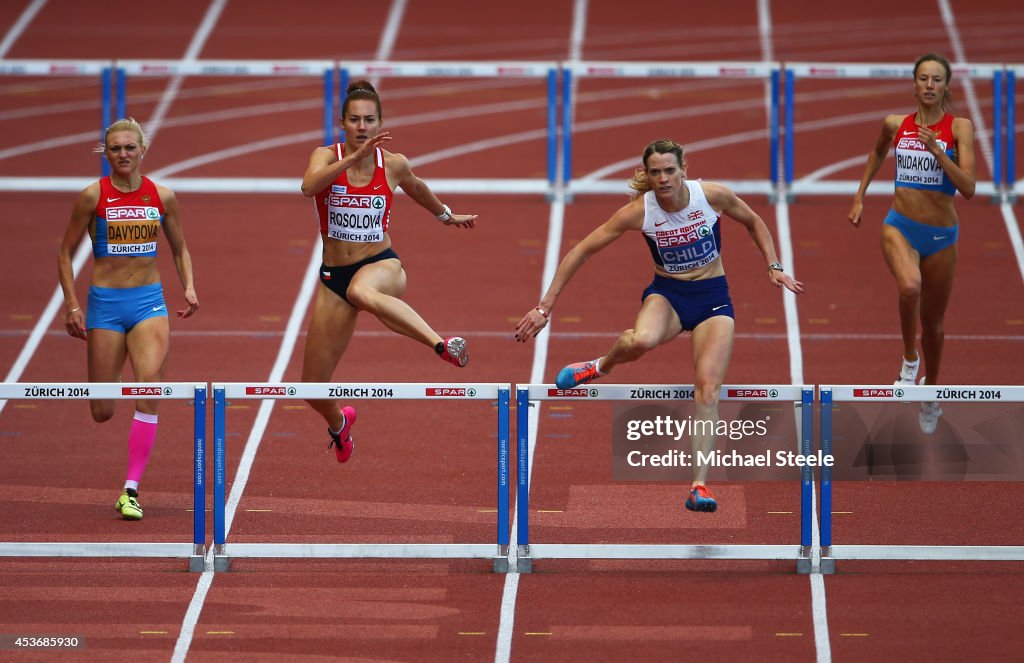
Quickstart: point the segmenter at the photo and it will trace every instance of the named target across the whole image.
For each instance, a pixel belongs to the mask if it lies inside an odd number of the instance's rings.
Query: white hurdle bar
[[[552,384],[517,385],[517,550],[518,554],[517,571],[524,573],[532,572],[532,559],[698,559],[795,560],[798,573],[811,573],[811,508],[813,481],[812,467],[804,466],[801,471],[801,545],[693,545],[671,544],[531,544],[529,537],[529,409],[537,401],[693,401],[694,385],[662,384],[590,384],[563,390]],[[812,455],[812,426],[814,387],[809,385],[723,385],[720,392],[720,401],[763,402],[793,402],[798,411],[796,432],[802,455]]]
[[[229,571],[231,558],[459,558],[492,559],[494,572],[508,572],[510,476],[509,423],[511,385],[507,383],[454,384],[450,383],[225,383],[213,385],[214,401],[215,470],[214,499],[214,570]],[[225,527],[225,472],[226,405],[228,399],[412,400],[484,400],[497,402],[497,543],[423,544],[366,544],[362,543],[314,544],[227,543]]]
[[[898,403],[943,402],[1024,402],[1024,386],[988,385],[844,385],[840,386],[819,386],[819,396],[821,405],[820,446],[822,453],[833,456],[833,432],[832,419],[834,403],[883,402]],[[835,573],[837,560],[921,560],[944,561],[1024,561],[1024,546],[943,546],[883,545],[832,545],[832,468],[824,465],[821,469],[821,500],[820,517],[821,573]]]
[[[0,542],[0,556],[53,557],[144,557],[189,558],[189,571],[201,573],[204,569],[205,541],[205,475],[206,411],[207,385],[192,383],[0,383],[0,403],[10,400],[91,400],[100,399],[133,400],[141,399],[180,400],[194,400],[193,509],[193,539],[192,543],[124,542]]]

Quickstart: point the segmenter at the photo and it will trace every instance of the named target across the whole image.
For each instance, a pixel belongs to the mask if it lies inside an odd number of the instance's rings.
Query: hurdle
[[[623,384],[589,385],[568,389],[560,389],[550,384],[517,385],[517,570],[521,573],[531,573],[535,559],[683,559],[794,560],[798,574],[811,573],[813,476],[812,467],[805,465],[800,469],[801,529],[799,545],[758,545],[598,544],[531,543],[529,532],[530,446],[529,408],[542,401],[574,401],[693,402],[694,385],[660,384],[627,385]],[[792,402],[796,409],[796,435],[799,453],[804,457],[812,456],[812,442],[814,387],[807,385],[723,385],[720,392],[720,401],[749,402]]]
[[[342,108],[349,80],[353,77],[435,78],[472,79],[486,78],[505,79],[517,78],[543,80],[546,89],[545,106],[546,127],[543,132],[546,161],[546,179],[532,178],[469,179],[430,178],[431,189],[438,193],[546,194],[550,199],[555,188],[568,184],[558,180],[557,159],[558,114],[557,116],[559,66],[557,62],[533,61],[441,61],[431,62],[409,61],[365,61],[345,60],[338,63],[340,84],[337,108]],[[445,113],[446,120],[454,117],[450,111]]]
[[[833,455],[834,438],[833,415],[837,403],[900,403],[913,408],[922,402],[934,401],[942,403],[993,402],[1024,403],[1024,387],[999,385],[992,386],[920,385],[858,385],[826,386],[819,386],[820,411],[820,448],[823,454]],[[1024,561],[1024,546],[994,546],[834,545],[832,538],[833,467],[821,467],[820,488],[820,536],[821,554],[820,573],[835,574],[837,560],[1020,561]]]
[[[573,179],[572,164],[574,134],[585,128],[572,121],[572,79],[597,78],[664,79],[694,79],[742,81],[760,81],[770,86],[767,134],[769,149],[767,156],[769,179],[732,180],[716,179],[740,194],[764,194],[770,197],[775,195],[780,178],[779,171],[779,86],[781,66],[779,62],[728,61],[712,62],[632,62],[610,61],[568,61],[562,63],[563,146],[563,172],[562,179],[570,194],[624,194],[622,179],[598,179],[610,173],[621,170],[625,164],[617,164],[585,178]],[[758,131],[742,134],[752,140]],[[688,145],[688,149],[700,149],[700,144]]]
[[[0,542],[0,556],[25,557],[149,557],[188,558],[190,572],[204,571],[205,541],[205,479],[206,409],[207,387],[204,383],[0,383],[0,403],[9,400],[82,400],[105,399],[126,400],[147,399],[172,400],[192,400],[194,404],[193,505],[193,539],[191,543],[143,542]]]
[[[788,200],[800,195],[817,195],[854,194],[860,182],[854,180],[834,181],[794,182],[794,138],[795,88],[797,79],[897,80],[913,81],[913,65],[905,63],[832,63],[786,62],[783,81],[784,104],[783,184]],[[987,80],[993,83],[994,109],[1000,108],[1003,89],[1000,80],[1004,65],[990,63],[950,64],[955,80]],[[1002,185],[999,177],[1000,151],[1006,149],[1005,141],[999,139],[1003,124],[997,115],[993,123],[992,135],[996,159],[993,181],[977,181],[976,194],[998,197]],[[892,188],[877,186],[868,189],[868,195],[892,195]]]
[[[333,129],[335,121],[333,102],[336,76],[336,62],[328,60],[288,60],[284,61],[252,60],[143,60],[125,59],[115,62],[118,81],[117,97],[120,108],[119,117],[124,115],[124,107],[126,103],[125,77],[221,76],[226,77],[294,77],[322,79],[323,103],[321,113],[324,145],[332,143]],[[176,190],[202,191],[192,178],[166,178]],[[297,189],[294,182],[284,187],[286,193],[294,193]],[[261,190],[280,192],[276,187],[266,187]]]
[[[213,385],[214,407],[214,571],[229,571],[232,558],[432,558],[491,559],[494,572],[508,572],[510,479],[509,472],[509,421],[511,385],[507,383],[247,383],[218,383]],[[284,399],[289,400],[321,399],[326,400],[428,400],[433,402],[448,400],[492,401],[497,403],[497,528],[496,543],[424,544],[405,543],[389,544],[347,543],[332,544],[230,543],[226,541],[225,512],[225,484],[226,464],[225,451],[227,399],[244,400]]]

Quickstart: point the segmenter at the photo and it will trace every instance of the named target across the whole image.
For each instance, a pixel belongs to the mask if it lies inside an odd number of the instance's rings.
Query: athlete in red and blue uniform
[[[156,260],[158,239],[161,230],[168,241],[187,305],[176,314],[187,319],[198,310],[191,259],[182,230],[177,201],[171,189],[157,185],[139,173],[141,160],[148,146],[143,130],[134,119],[121,119],[107,128],[102,149],[111,167],[112,174],[92,184],[79,194],[59,250],[58,273],[65,300],[65,326],[70,335],[87,341],[89,382],[120,382],[126,358],[130,362],[136,382],[161,382],[164,376],[169,349],[169,327],[168,314]],[[138,400],[129,435],[129,455],[125,484],[114,508],[127,520],[139,520],[144,515],[138,499],[138,487],[156,439],[159,400]],[[87,312],[83,312],[76,293],[72,254],[87,231],[93,243],[94,267],[88,295]],[[96,422],[105,422],[114,415],[116,400],[90,400],[91,414]]]
[[[855,227],[860,225],[864,197],[868,187],[892,147],[897,158],[894,201],[882,227],[882,251],[899,288],[899,310],[903,343],[903,360],[896,384],[915,384],[921,359],[917,349],[917,319],[921,320],[921,348],[927,373],[920,382],[933,385],[938,384],[944,337],[944,318],[954,282],[957,258],[958,218],[953,202],[956,191],[969,200],[975,193],[974,129],[969,119],[953,116],[950,95],[951,70],[947,60],[938,54],[927,54],[918,59],[914,68],[914,90],[919,106],[914,115],[887,115],[873,150],[870,154],[848,217]],[[938,403],[922,403],[919,420],[922,431],[929,434],[934,432],[942,412]]]
[[[364,80],[349,84],[340,119],[347,141],[313,150],[302,183],[303,194],[313,198],[323,243],[319,288],[315,298],[304,353],[302,377],[303,382],[329,382],[353,335],[359,311],[369,311],[390,329],[432,347],[439,357],[462,368],[468,361],[466,341],[460,337],[441,338],[403,299],[407,276],[397,255],[392,249],[389,231],[393,192],[397,186],[445,225],[473,229],[478,215],[453,214],[412,171],[406,156],[385,151],[381,146],[392,137],[382,129],[382,104],[373,86]],[[356,419],[356,410],[332,400],[309,400],[310,405],[325,419],[338,462],[347,462],[353,450],[351,429]]]
[[[642,304],[633,328],[622,333],[607,354],[594,360],[570,364],[559,371],[555,384],[564,390],[602,377],[619,364],[637,360],[647,352],[673,339],[685,330],[692,331],[695,419],[713,422],[691,436],[694,458],[710,456],[716,441],[714,431],[718,421],[719,394],[730,359],[734,336],[734,313],[721,256],[720,217],[725,214],[746,227],[764,259],[770,283],[800,294],[804,285],[785,273],[777,258],[772,237],[762,218],[728,188],[716,183],[686,180],[686,165],[682,146],[670,140],[659,140],[645,147],[642,170],[638,170],[630,186],[640,194],[587,236],[563,257],[548,289],[536,307],[523,316],[516,328],[516,339],[525,343],[545,327],[562,289],[590,257],[632,229],[642,233],[654,259],[654,280],[643,293]],[[688,510],[711,512],[717,509],[717,502],[706,485],[708,465],[694,461],[693,483],[684,504]]]

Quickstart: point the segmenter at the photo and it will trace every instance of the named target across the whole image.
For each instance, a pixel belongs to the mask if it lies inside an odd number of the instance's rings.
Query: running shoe
[[[588,383],[600,377],[597,361],[590,361],[571,364],[561,369],[556,378],[556,386],[561,389],[568,389],[579,385]]]
[[[356,420],[356,409],[347,406],[340,409],[346,419],[342,428],[337,434],[328,428],[328,433],[331,438],[328,448],[334,447],[338,462],[343,463],[347,462],[353,453],[354,445],[354,441],[351,435],[351,429]]]
[[[717,508],[717,503],[709,489],[703,485],[699,485],[691,490],[685,502],[685,506],[688,510],[704,512],[714,512]]]
[[[896,385],[912,385],[916,383],[920,363],[920,359],[913,362],[908,362],[904,357],[898,379],[893,383]]]
[[[935,402],[923,402],[921,406],[919,417],[919,422],[921,430],[926,434],[932,434],[936,430],[938,419],[943,413],[939,403]]]
[[[125,488],[123,492],[115,504],[115,510],[119,512],[124,520],[141,520],[143,516],[143,511],[138,501],[138,494],[136,490],[129,488]]]
[[[922,402],[919,417],[919,424],[922,431],[926,434],[932,434],[936,430],[938,420],[943,412],[938,402]],[[924,385],[926,382],[926,378],[922,377],[918,384]]]
[[[469,360],[466,339],[457,336],[445,339],[443,343],[443,349],[439,355],[442,359],[451,363],[461,368],[467,365]]]

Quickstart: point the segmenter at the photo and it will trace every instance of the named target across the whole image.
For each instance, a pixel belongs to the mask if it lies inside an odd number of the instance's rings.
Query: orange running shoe
[[[689,511],[714,512],[717,508],[717,503],[709,489],[703,485],[699,485],[691,490],[688,497],[685,502],[685,506]]]
[[[593,381],[601,376],[598,372],[598,368],[597,361],[589,361],[571,364],[561,369],[556,378],[556,386],[561,389],[567,389]]]

